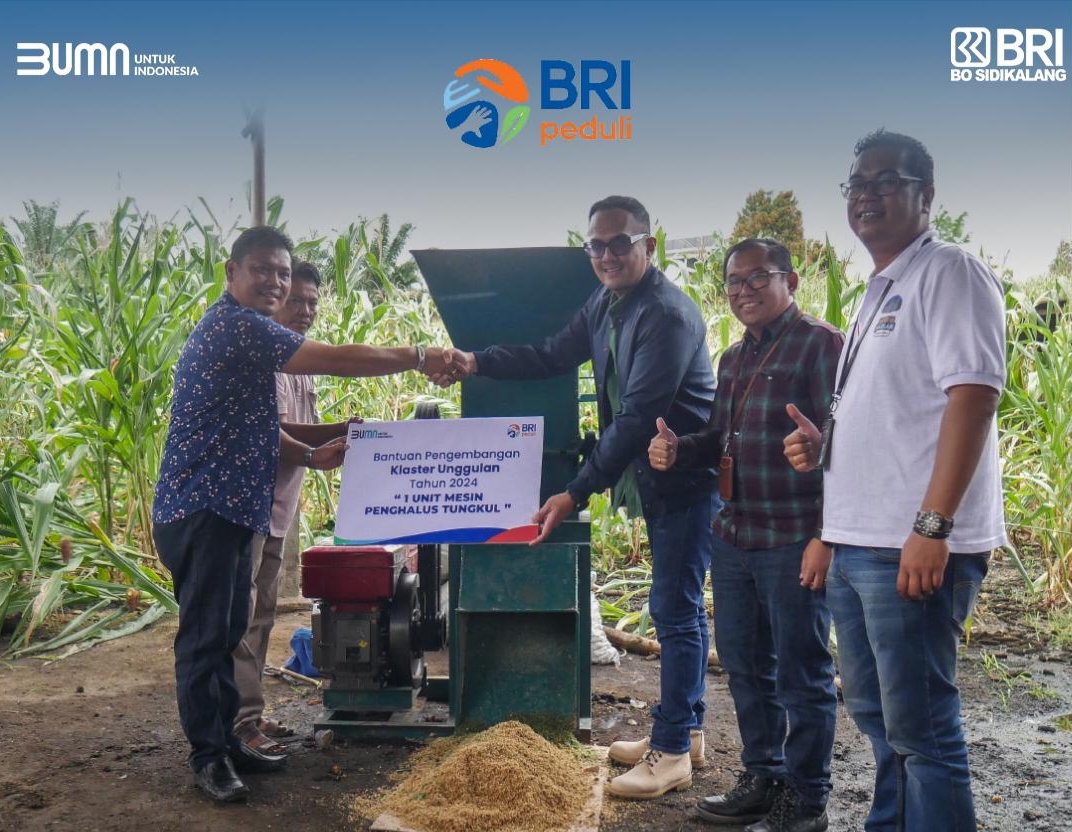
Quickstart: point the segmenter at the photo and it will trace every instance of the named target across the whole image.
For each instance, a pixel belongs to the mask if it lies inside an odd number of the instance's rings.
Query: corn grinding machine
[[[590,524],[574,518],[563,523],[543,545],[505,544],[418,545],[415,557],[402,546],[316,547],[302,553],[302,594],[316,601],[313,618],[313,661],[326,681],[323,691],[324,710],[314,725],[342,736],[419,738],[452,732],[459,727],[484,727],[515,718],[556,729],[567,729],[587,742],[591,729],[590,632]],[[455,347],[469,351],[497,344],[538,343],[564,326],[598,284],[581,248],[539,248],[535,249],[426,250],[413,253]],[[579,436],[578,375],[575,371],[550,379],[502,382],[476,376],[461,382],[461,417],[544,416],[541,503],[572,480],[595,438]],[[446,648],[447,674],[430,674],[425,661]],[[438,412],[424,405],[416,417],[438,418]]]

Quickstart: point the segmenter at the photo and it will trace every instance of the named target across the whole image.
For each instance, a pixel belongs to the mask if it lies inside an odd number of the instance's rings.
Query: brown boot
[[[689,753],[668,754],[650,748],[630,771],[611,780],[607,787],[610,793],[623,799],[646,800],[656,798],[672,790],[690,787],[692,780],[692,770]]]

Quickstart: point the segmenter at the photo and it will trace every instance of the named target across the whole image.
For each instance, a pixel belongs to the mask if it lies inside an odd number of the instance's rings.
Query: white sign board
[[[539,507],[543,444],[543,417],[499,417],[354,424],[349,427],[335,532],[336,544],[347,545],[410,543],[516,542],[534,540],[538,528],[529,521]]]

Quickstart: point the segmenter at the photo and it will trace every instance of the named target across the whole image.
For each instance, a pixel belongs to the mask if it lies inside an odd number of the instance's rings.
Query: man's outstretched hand
[[[433,347],[428,347],[425,351],[425,360],[424,365],[421,371],[425,376],[434,381],[437,376],[447,372],[452,362],[455,350],[449,348]]]
[[[532,522],[539,525],[539,534],[529,545],[534,546],[544,542],[554,529],[564,521],[577,507],[569,492],[562,492],[549,498],[533,517]]]
[[[474,374],[477,368],[475,357],[473,353],[451,348],[448,363],[441,371],[429,374],[429,379],[439,386],[445,388]]]

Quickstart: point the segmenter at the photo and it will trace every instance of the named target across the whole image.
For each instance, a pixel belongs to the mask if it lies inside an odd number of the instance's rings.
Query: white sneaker
[[[607,787],[610,793],[623,799],[646,800],[656,798],[672,790],[688,788],[692,782],[692,768],[689,754],[668,754],[650,748],[630,771],[611,780]]]
[[[609,748],[608,756],[613,761],[625,765],[636,765],[648,750],[650,746],[650,738],[646,738],[636,741],[615,741]],[[706,767],[704,734],[702,730],[696,729],[690,731],[690,753],[692,769],[700,769]]]

